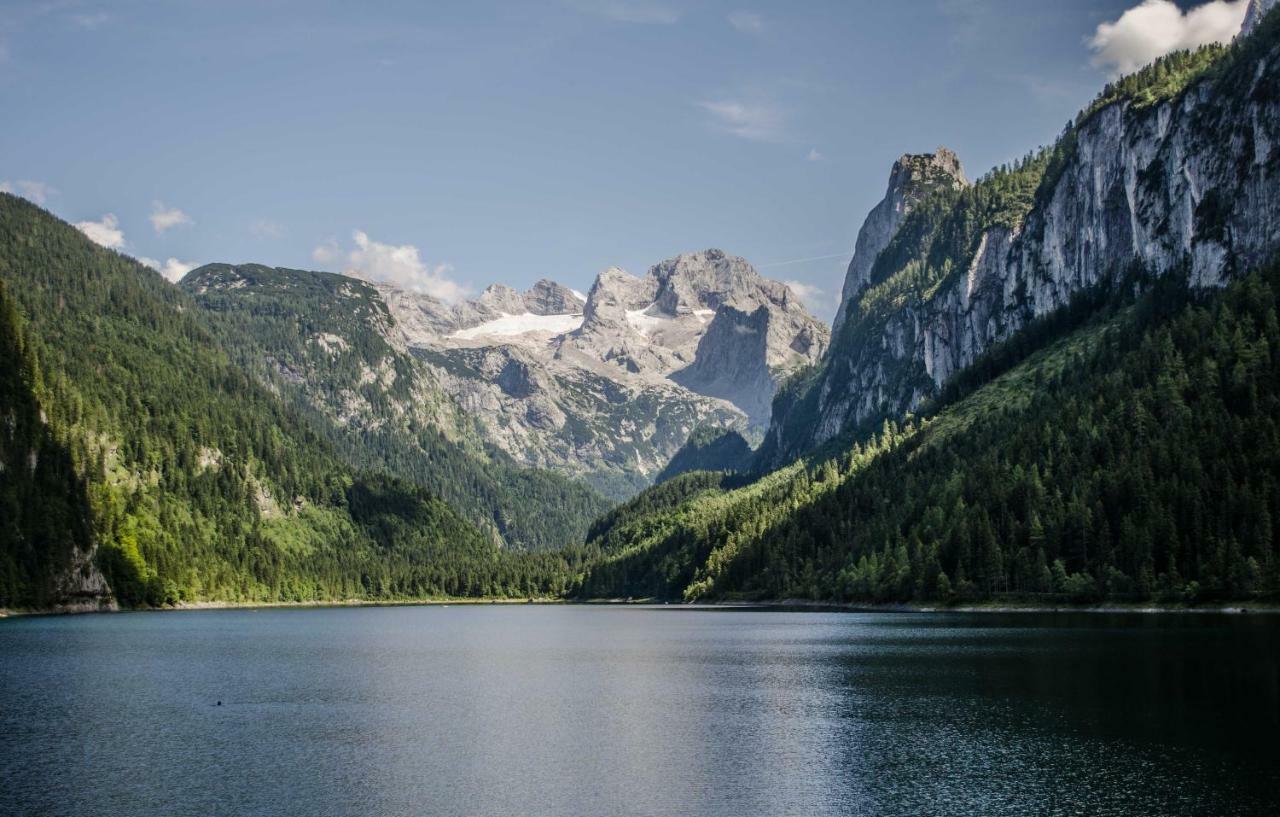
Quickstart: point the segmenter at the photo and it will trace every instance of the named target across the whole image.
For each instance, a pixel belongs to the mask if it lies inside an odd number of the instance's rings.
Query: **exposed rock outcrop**
[[[959,158],[949,149],[941,147],[933,154],[904,154],[893,166],[885,196],[867,216],[857,236],[854,255],[848,267],[842,291],[841,302],[833,323],[832,332],[838,332],[847,315],[847,308],[869,282],[872,269],[877,257],[886,248],[905,218],[922,199],[941,189],[957,189],[968,186]]]
[[[928,270],[928,259],[918,255],[909,262],[938,282],[914,296],[894,299],[878,291],[874,303],[855,294],[865,279],[855,278],[845,321],[819,374],[779,406],[765,444],[771,462],[781,462],[868,420],[909,412],[993,344],[1011,336],[1034,319],[1064,307],[1078,293],[1138,267],[1155,276],[1185,270],[1192,285],[1209,288],[1270,259],[1280,248],[1280,49],[1275,16],[1268,17],[1254,37],[1240,42],[1209,75],[1167,101],[1145,106],[1125,99],[1102,107],[1083,119],[1061,144],[1063,164],[1048,171],[1029,213],[1017,223],[993,224],[982,233],[966,263],[954,270]]]

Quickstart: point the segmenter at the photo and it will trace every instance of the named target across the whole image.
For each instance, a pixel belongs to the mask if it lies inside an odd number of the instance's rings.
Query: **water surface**
[[[1196,615],[872,614],[579,607],[437,607],[210,611],[0,620],[0,814],[11,815],[707,815],[1275,815],[1280,809],[1280,617]]]

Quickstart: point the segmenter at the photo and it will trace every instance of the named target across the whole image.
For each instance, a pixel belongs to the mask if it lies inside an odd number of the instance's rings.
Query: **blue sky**
[[[926,0],[766,3],[671,0],[558,0],[368,3],[202,0],[108,3],[4,0],[0,7],[0,183],[176,276],[188,264],[223,261],[357,271],[453,298],[497,281],[521,288],[545,276],[585,291],[598,271],[615,264],[636,272],[678,252],[717,247],[744,256],[771,277],[796,281],[819,316],[830,319],[860,221],[882,194],[894,158],[945,144],[958,152],[971,178],[1049,141],[1119,67],[1237,19],[1244,3],[1219,0],[1190,15],[1155,0],[1097,43],[1090,39],[1141,0]]]

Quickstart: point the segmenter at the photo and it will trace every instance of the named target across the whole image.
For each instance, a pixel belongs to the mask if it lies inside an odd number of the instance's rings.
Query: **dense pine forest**
[[[516,549],[547,550],[582,541],[588,524],[608,508],[609,502],[584,484],[550,472],[519,467],[503,452],[480,444],[480,436],[435,384],[426,366],[404,350],[394,348],[383,333],[393,320],[371,284],[340,275],[246,265],[214,264],[193,271],[180,283],[206,312],[218,342],[240,366],[287,399],[327,439],[345,462],[356,469],[385,471],[419,485],[443,499],[483,530],[492,532]]]
[[[1246,103],[1274,99],[1274,86],[1263,69],[1280,33],[1280,17],[1271,15],[1252,36],[1232,46],[1175,53],[1107,87],[1052,145],[989,173],[970,188],[936,190],[908,215],[872,268],[869,285],[857,296],[824,364],[796,375],[775,398],[774,416],[783,418],[756,455],[757,479],[687,473],[617,509],[591,530],[591,543],[602,555],[580,587],[584,596],[650,596],[691,600],[799,598],[848,602],[947,602],[995,599],[1054,603],[1111,601],[1190,603],[1230,599],[1275,600],[1280,594],[1280,556],[1272,521],[1280,507],[1280,381],[1280,267],[1240,271],[1226,290],[1192,288],[1185,274],[1150,275],[1139,262],[1117,266],[1067,306],[1030,323],[938,388],[917,359],[887,353],[882,344],[888,320],[908,308],[923,311],[935,293],[968,270],[986,233],[995,227],[1017,232],[1033,210],[1047,201],[1068,163],[1078,158],[1077,132],[1105,107],[1122,103],[1133,117],[1200,84],[1208,104],[1192,117],[1192,127],[1209,134],[1241,120]],[[856,389],[851,372],[877,369],[886,394],[930,396],[913,415],[909,402],[882,404],[865,422],[799,459],[778,442],[816,423],[820,393]],[[1196,242],[1225,242],[1228,205],[1210,188],[1193,213]],[[1143,185],[1164,170],[1157,165],[1138,174]],[[1251,146],[1252,132],[1237,126],[1233,137]],[[828,369],[837,355],[858,364]]]
[[[994,350],[979,369],[1004,373],[974,390],[959,382],[928,415],[890,424],[836,456],[817,455],[743,488],[726,490],[720,476],[688,474],[621,509],[592,534],[609,557],[590,572],[583,593],[696,599],[785,598],[870,602],[947,601],[1007,597],[1058,602],[1103,600],[1184,602],[1275,597],[1280,591],[1280,558],[1272,522],[1280,506],[1280,266],[1274,265],[1219,292],[1198,295],[1176,280],[1162,281],[1135,304],[1120,307],[1114,298],[1089,323],[1009,369],[1021,345]]]
[[[22,199],[0,193],[0,281],[7,287],[2,311],[5,364],[0,399],[6,418],[0,486],[0,607],[38,607],[66,594],[67,571],[101,571],[119,603],[156,605],[191,600],[268,601],[454,595],[524,596],[558,594],[567,584],[563,557],[506,552],[437,497],[411,482],[352,471],[319,432],[232,362],[191,297],[135,261],[96,246],[76,230]],[[81,565],[74,555],[94,548]]]
[[[1215,101],[1195,127],[1214,129],[1248,100],[1275,98],[1257,63],[1280,37],[1280,18],[1273,14],[1256,34],[1235,45],[1174,54],[1109,86],[1053,143],[958,190],[945,186],[918,203],[881,253],[822,364],[797,374],[774,398],[781,427],[754,453],[737,433],[698,428],[649,490],[613,509],[581,483],[524,468],[480,444],[468,419],[434,387],[430,368],[390,341],[390,317],[371,286],[342,276],[255,266],[202,268],[177,287],[131,259],[97,246],[75,229],[23,199],[0,196],[0,608],[36,608],[111,597],[124,606],[156,606],[206,600],[241,602],[444,597],[651,597],[687,600],[783,599],[868,603],[1002,601],[1042,603],[1276,601],[1280,596],[1280,262],[1250,272],[1228,263],[1226,288],[1194,288],[1188,275],[1121,264],[1063,308],[1027,324],[939,386],[916,358],[887,354],[881,340],[890,321],[966,274],[989,230],[1019,231],[1078,155],[1079,129],[1110,104],[1140,113],[1205,81]],[[887,400],[863,422],[813,451],[787,450],[787,429],[816,424],[820,390],[853,390],[855,366],[828,370],[832,355],[879,367]],[[1195,243],[1225,244],[1229,203],[1210,188],[1194,209]]]

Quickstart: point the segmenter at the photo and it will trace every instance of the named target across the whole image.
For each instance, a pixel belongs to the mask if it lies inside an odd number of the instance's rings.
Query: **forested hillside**
[[[212,264],[191,272],[180,284],[208,314],[218,342],[240,366],[284,397],[320,431],[348,464],[359,469],[383,470],[420,485],[448,502],[473,523],[512,547],[543,551],[581,542],[589,522],[608,508],[609,502],[583,483],[546,471],[518,467],[507,454],[482,444],[470,418],[464,417],[435,383],[427,366],[404,349],[388,342],[392,317],[371,284],[341,275],[245,265]]]
[[[1106,88],[1053,145],[990,173],[973,185],[942,186],[915,204],[864,276],[845,288],[852,299],[826,358],[781,388],[757,469],[779,469],[742,488],[692,474],[671,482],[662,498],[639,497],[594,526],[592,544],[605,554],[584,581],[583,595],[685,598],[787,598],[871,602],[1015,599],[1086,602],[1104,599],[1177,603],[1280,595],[1280,557],[1272,521],[1280,507],[1280,273],[1274,214],[1280,198],[1275,176],[1280,15],[1272,14],[1237,44],[1172,54]]]
[[[1159,282],[1135,304],[1125,305],[1134,282],[1088,300],[1074,314],[1093,317],[1047,348],[1018,363],[1031,342],[996,348],[922,417],[891,424],[839,455],[817,455],[743,488],[726,491],[713,480],[689,474],[663,487],[670,493],[683,479],[690,496],[676,503],[634,501],[592,532],[609,555],[588,577],[582,592],[589,596],[658,596],[690,599],[781,598],[877,602],[1012,597],[1058,601],[1147,600],[1174,602],[1272,597],[1280,592],[1280,562],[1273,522],[1280,509],[1280,268],[1273,265],[1221,291],[1198,294],[1176,279]],[[1059,335],[1072,316],[1059,316],[1030,330]]]
[[[56,590],[71,583],[91,590],[99,570],[120,603],[135,605],[192,600],[294,600],[360,597],[385,598],[439,594],[529,595],[559,592],[566,580],[562,558],[504,553],[485,535],[421,487],[387,477],[364,477],[346,467],[325,439],[229,359],[192,299],[145,266],[92,244],[74,228],[21,199],[3,193],[0,197],[0,281],[7,289],[3,319],[5,352],[0,403],[6,414],[0,508],[9,509],[0,528],[0,606],[43,606],[68,594]],[[76,558],[95,543],[96,555],[82,563]],[[71,571],[86,574],[83,582],[69,581]]]

